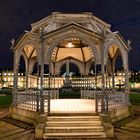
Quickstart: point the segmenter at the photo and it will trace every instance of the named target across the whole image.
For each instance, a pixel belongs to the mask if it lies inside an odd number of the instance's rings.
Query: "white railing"
[[[49,95],[50,93],[50,99],[59,99],[59,90],[53,90],[55,89],[51,90],[46,90],[44,91],[44,95]]]
[[[37,103],[39,103],[38,108],[40,104],[39,97],[39,93],[37,91],[33,91],[27,94],[24,90],[24,92],[19,92],[16,94],[16,98],[15,102],[16,100],[16,105],[20,108],[28,110],[37,111]]]
[[[120,93],[122,92],[114,94],[109,94],[107,95],[107,99],[105,100],[108,100],[108,109],[109,111],[115,109],[125,106],[127,106],[129,103],[129,99],[127,94],[125,93]]]
[[[81,90],[81,98],[84,99],[96,99],[96,96],[97,94],[100,95],[102,94],[102,91],[88,90]]]
[[[28,90],[27,94],[25,91],[21,91],[16,94],[17,93],[12,93],[15,95],[12,97],[16,98],[14,100],[16,106],[23,109],[34,111],[38,111],[42,108],[41,107],[42,102],[44,102],[43,107],[44,105],[44,112],[47,112],[48,110],[48,99],[58,99],[59,97],[59,90],[54,90],[55,89],[51,90],[47,90],[43,91],[43,95],[40,94],[40,91]],[[48,98],[49,96],[50,94],[50,98]]]
[[[59,90],[51,89],[53,90],[46,90],[43,92],[44,96],[44,112],[50,112],[47,110],[50,110],[50,103],[47,102],[50,102],[50,99],[58,99],[59,97]],[[48,99],[49,96],[47,95],[50,95],[50,98]],[[45,98],[46,97],[48,98]]]
[[[81,90],[81,98],[84,99],[94,99],[95,101],[95,107],[97,110],[95,111],[100,112],[103,110],[106,111],[111,111],[111,110],[126,106],[130,103],[129,102],[128,94],[127,94],[124,92],[117,92],[113,93],[110,91],[106,91],[105,90],[104,95],[102,91],[88,90]],[[102,108],[104,109],[101,109]]]

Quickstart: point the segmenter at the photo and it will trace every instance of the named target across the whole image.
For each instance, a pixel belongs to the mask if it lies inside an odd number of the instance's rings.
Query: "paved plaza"
[[[132,107],[134,107],[134,110],[135,116],[131,118],[131,120],[127,123],[123,125],[118,128],[115,128],[115,136],[116,140],[139,140],[140,138],[140,105],[136,105]],[[14,137],[21,134],[23,136],[17,139],[21,140],[27,140],[27,139],[27,137],[25,133],[25,130],[22,129],[17,127],[10,124],[7,124],[1,121],[0,122],[0,134],[1,138],[3,135],[4,137],[0,139],[3,140],[11,140],[6,137],[6,136],[10,135],[9,134]],[[2,114],[8,111],[8,108],[0,108],[0,114],[2,117]],[[29,134],[29,133],[27,135],[31,138],[29,139],[28,140],[33,140],[34,138],[33,134]],[[56,110],[57,109],[58,109],[56,105],[55,106],[55,101],[53,101],[54,109],[55,112]],[[78,100],[75,100],[75,106],[77,106]],[[89,102],[91,106],[93,105],[94,102]],[[62,102],[61,104],[58,104],[63,106]],[[65,111],[64,109],[65,109],[64,107],[63,110],[61,111]],[[71,108],[70,111],[72,111]],[[68,99],[67,102],[68,104]],[[82,109],[82,104],[81,107]],[[23,135],[24,133],[24,137]],[[91,108],[93,109],[92,107]],[[76,108],[75,109],[76,111]]]

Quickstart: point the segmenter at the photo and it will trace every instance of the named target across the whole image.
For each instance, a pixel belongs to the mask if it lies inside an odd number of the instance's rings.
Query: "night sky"
[[[140,70],[140,0],[0,0],[0,69],[12,69],[13,63],[12,52],[10,49],[11,45],[10,40],[13,38],[17,39],[25,30],[30,30],[31,28],[30,24],[35,22],[51,14],[51,12],[65,12],[69,13],[80,12],[92,12],[96,16],[101,19],[112,25],[111,28],[112,31],[119,31],[126,40],[129,39],[133,42],[131,45],[132,49],[129,55],[130,65],[130,69],[135,70]]]

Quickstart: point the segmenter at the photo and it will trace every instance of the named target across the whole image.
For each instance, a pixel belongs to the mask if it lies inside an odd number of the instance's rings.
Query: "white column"
[[[14,62],[13,69],[14,73],[13,82],[13,91],[16,92],[17,92],[18,82],[18,69],[19,65],[18,67],[18,61],[20,61],[16,59],[18,59],[17,54],[18,53],[14,52]]]
[[[126,59],[125,60],[126,62],[124,66],[125,78],[125,93],[129,93],[129,69],[128,58],[128,54],[126,54]]]
[[[51,60],[49,60],[49,79],[48,80],[49,90],[48,95],[49,93],[48,98],[48,112],[50,112],[50,101],[51,97],[50,99],[51,86],[51,67],[50,69],[51,64]]]
[[[19,65],[17,64],[19,64],[19,60],[17,59],[19,59],[17,55],[17,52],[14,52],[14,62],[13,69],[14,73],[13,80],[13,88],[12,95],[13,93],[13,97],[12,101],[13,99],[12,103],[15,107],[17,104],[17,94],[18,80],[18,69]]]
[[[69,76],[69,59],[67,59],[66,66],[66,76]]]
[[[29,61],[27,57],[26,62],[26,93],[28,93],[29,80]]]
[[[104,58],[105,60],[104,55],[104,43],[103,41],[102,48],[102,54],[101,67],[102,81],[102,93],[101,106],[101,111],[104,112],[105,110],[105,104],[104,100],[105,96],[105,76],[104,78],[105,72],[105,65]]]
[[[97,89],[97,75],[98,77],[97,72],[97,64],[95,59],[94,69],[95,77],[95,81],[96,91]]]
[[[40,86],[41,90],[40,88],[41,102],[41,110],[40,110],[43,114],[44,110],[44,102],[43,89],[44,84],[43,79],[44,81],[43,77],[44,79],[44,39],[42,38],[40,38],[41,52],[41,57],[40,55],[41,59],[40,58],[41,62],[41,71],[40,78],[41,76],[40,82]]]
[[[66,66],[66,85],[69,85],[69,59],[67,59]]]
[[[39,101],[39,72],[40,74],[39,69],[40,71],[39,66],[39,62],[37,65],[37,110],[35,111],[39,111],[40,110]]]
[[[112,59],[112,92],[115,93],[115,74],[114,76],[115,72],[115,59]]]
[[[105,80],[104,76],[105,74],[105,70],[104,61],[102,60],[103,61],[101,65],[101,69],[102,79],[102,90],[104,93],[105,87]]]
[[[55,70],[55,62],[53,62],[53,70],[54,80],[53,78],[54,81],[53,82],[54,86],[53,87],[55,92],[55,84],[56,80],[55,82],[56,78],[55,80],[55,73],[56,75]]]
[[[107,91],[108,87],[108,75],[107,66],[106,64],[105,69],[106,81],[105,79],[106,86],[105,87]]]

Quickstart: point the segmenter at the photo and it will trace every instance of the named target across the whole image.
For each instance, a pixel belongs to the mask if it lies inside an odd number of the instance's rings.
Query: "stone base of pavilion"
[[[110,132],[110,129],[112,133],[113,127],[113,126],[110,124],[115,122],[131,115],[131,107],[129,106],[121,106],[115,109],[113,109],[105,113],[98,112],[100,113],[95,112],[95,100],[85,99],[51,99],[50,105],[50,109],[51,107],[50,113],[80,113],[78,114],[87,113],[94,113],[100,115],[104,124],[106,128],[105,129]],[[36,132],[35,133],[36,137],[41,137],[43,134],[47,117],[48,113],[43,113],[37,112],[34,110],[29,109],[29,103],[25,103],[23,108],[23,104],[16,106],[18,107],[11,106],[10,109],[10,116],[15,119],[28,123],[33,124],[35,127]],[[111,133],[110,135],[112,136],[113,134]],[[46,102],[43,104],[47,104]],[[35,102],[34,104],[36,104]],[[100,111],[100,108],[99,109]]]
[[[51,109],[50,110],[51,113],[94,113],[95,111],[95,100],[85,99],[51,99],[50,106]],[[25,103],[27,104],[19,104],[19,105],[15,107],[16,106],[11,106],[10,109],[10,113],[11,117],[15,118],[16,119],[24,121],[32,124],[36,124],[36,121],[37,123],[39,117],[42,113],[34,111],[36,110],[36,108],[32,109],[34,108],[31,109],[29,103]],[[109,116],[111,122],[115,122],[126,117],[130,115],[132,111],[131,106],[121,106],[121,104],[119,108],[119,106],[116,108],[112,109],[105,113],[106,114]],[[47,103],[47,102],[45,102],[44,105],[45,108]],[[49,115],[46,113],[44,113],[45,116]],[[104,114],[100,112],[98,112],[101,114]],[[99,105],[99,109],[100,111],[100,107]],[[36,104],[35,102],[34,104]]]

